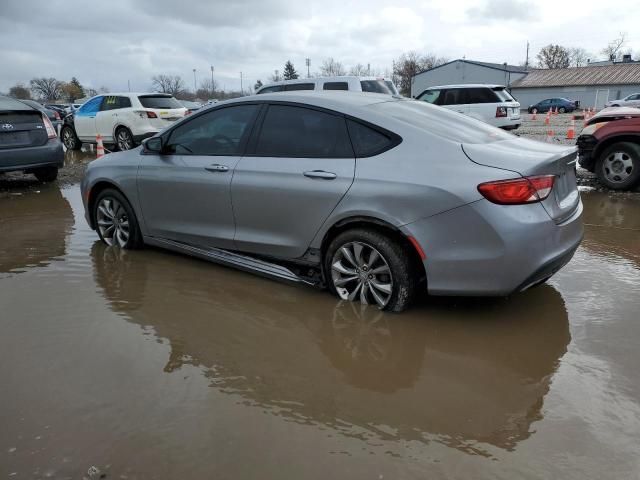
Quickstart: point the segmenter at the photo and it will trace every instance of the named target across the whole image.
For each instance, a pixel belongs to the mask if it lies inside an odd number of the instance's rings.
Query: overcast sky
[[[0,0],[0,91],[37,76],[53,76],[62,80],[75,76],[86,86],[126,91],[129,80],[133,91],[149,90],[153,74],[180,74],[192,89],[194,67],[198,82],[211,76],[210,65],[214,66],[214,79],[228,90],[239,88],[241,70],[247,87],[259,79],[265,80],[289,58],[300,73],[306,73],[305,58],[311,58],[311,72],[317,69],[325,57],[333,57],[348,67],[359,62],[381,71],[391,67],[392,60],[405,51],[429,52],[452,59],[464,57],[481,61],[519,63],[524,61],[527,41],[531,44],[531,56],[548,43],[583,47],[599,58],[601,49],[621,31],[628,32],[628,46],[640,54],[637,0],[613,0],[606,2],[587,0],[447,0],[412,1],[278,0],[111,0],[107,1],[59,0]]]

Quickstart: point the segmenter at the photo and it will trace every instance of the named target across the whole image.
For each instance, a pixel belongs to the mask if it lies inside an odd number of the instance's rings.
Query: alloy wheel
[[[124,248],[129,240],[130,235],[129,220],[125,209],[120,202],[111,197],[106,197],[101,199],[97,207],[96,216],[96,222],[101,236],[107,245],[111,246],[115,245]]]
[[[73,149],[75,145],[75,139],[72,132],[69,128],[65,128],[63,131],[62,138],[64,146],[69,150]]]
[[[350,242],[341,246],[335,253],[331,262],[331,275],[334,287],[342,300],[359,301],[363,304],[375,304],[380,308],[384,308],[391,298],[393,289],[393,279],[390,267],[384,257],[374,247],[362,242]]]
[[[131,135],[128,130],[122,129],[118,131],[116,139],[118,146],[120,150],[125,151],[133,148],[133,139]]]
[[[613,152],[605,158],[602,166],[605,177],[613,183],[620,183],[625,181],[631,174],[633,170],[633,160],[626,152],[619,151]]]

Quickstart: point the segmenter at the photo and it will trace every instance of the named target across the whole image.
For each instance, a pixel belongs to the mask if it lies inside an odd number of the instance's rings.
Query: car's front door
[[[354,180],[355,160],[346,127],[346,121],[341,115],[300,106],[273,104],[268,107],[257,137],[236,167],[232,182],[232,199],[236,225],[235,243],[238,250],[285,258],[296,258],[303,256],[320,227],[348,190]]]
[[[231,201],[230,187],[234,169],[242,154],[259,106],[255,104],[243,104],[215,109],[186,120],[165,134],[164,154],[143,154],[138,173],[138,189],[144,224],[149,235],[204,247],[232,248],[235,227]]]
[[[74,114],[74,127],[76,134],[81,141],[95,142],[96,138],[96,116],[100,109],[103,99],[101,95],[90,100],[81,106]]]
[[[104,142],[111,142],[115,140],[113,139],[115,127],[118,123],[118,116],[122,111],[123,108],[131,107],[131,102],[128,97],[114,96],[105,96],[100,109],[96,115],[96,130],[103,138]]]

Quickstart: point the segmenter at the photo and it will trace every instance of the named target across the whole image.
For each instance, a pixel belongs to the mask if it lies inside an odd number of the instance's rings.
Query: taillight
[[[134,113],[139,114],[137,115],[141,118],[158,118],[155,112],[151,111],[135,111]]]
[[[56,119],[56,120],[60,120],[61,117],[60,116],[59,112],[55,111],[54,110],[54,115]]]
[[[555,175],[542,175],[510,180],[505,180],[483,183],[477,186],[478,190],[485,198],[494,203],[505,205],[513,205],[539,202],[547,198],[553,187]]]
[[[47,116],[45,115],[47,114],[42,114],[42,116],[46,131],[49,139],[56,138],[57,134],[51,122]]]
[[[184,116],[187,116],[191,114],[192,112],[190,110],[186,110],[184,114]]]
[[[496,112],[496,118],[503,117],[507,117],[507,108],[505,107],[497,107]]]

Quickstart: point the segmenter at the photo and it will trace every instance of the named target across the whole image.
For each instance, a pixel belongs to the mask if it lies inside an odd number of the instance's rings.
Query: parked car
[[[54,128],[48,116],[41,111],[23,102],[4,96],[0,96],[0,172],[21,171],[34,174],[38,180],[45,182],[52,181],[57,178],[58,168],[63,167],[64,157],[63,149]]]
[[[447,85],[430,87],[418,95],[415,99],[428,103],[440,106],[477,119],[489,124],[506,130],[517,129],[521,124],[520,104],[510,95],[505,86],[499,85],[471,84],[467,85]]]
[[[573,112],[576,108],[576,104],[574,101],[564,98],[553,98],[549,99],[546,99],[528,107],[528,113],[533,113],[534,108],[537,113],[545,113],[551,110],[556,110],[557,108],[558,113],[568,113]]]
[[[62,119],[69,112],[67,107],[63,105],[57,104],[44,104],[44,107],[51,110],[57,111]]]
[[[640,107],[640,93],[635,93],[621,99],[612,100],[605,103],[605,107]]]
[[[197,102],[183,100],[178,101],[187,109],[187,114],[190,114],[198,110],[203,107],[203,105]]]
[[[65,117],[61,133],[62,140],[67,149],[77,150],[81,148],[82,143],[96,143],[97,134],[101,135],[104,143],[121,150],[128,150],[140,144],[143,139],[150,137],[186,115],[187,109],[172,96],[168,94],[154,93],[132,93],[128,92],[99,95],[90,99],[71,115]]]
[[[588,121],[577,140],[579,151],[579,164],[584,168],[595,173],[602,184],[614,190],[625,190],[633,188],[640,183],[640,109],[628,107],[603,109]]]
[[[342,299],[370,303],[396,312],[405,309],[420,291],[443,295],[508,295],[545,281],[569,261],[582,238],[582,208],[574,173],[576,149],[521,139],[473,119],[421,102],[387,95],[335,92],[291,92],[238,98],[194,113],[145,142],[142,149],[108,155],[89,164],[80,187],[88,223],[106,244],[128,249],[154,245],[289,281],[326,286]]]
[[[22,102],[46,114],[53,126],[57,133],[58,127],[62,125],[62,120],[61,116],[58,111],[51,109],[47,108],[43,105],[33,100],[19,100]]]
[[[378,77],[340,76],[322,77],[279,81],[264,85],[256,91],[256,94],[272,93],[276,92],[289,91],[310,90],[317,91],[336,90],[379,93],[386,94],[399,95],[397,89],[391,80],[386,78]]]

